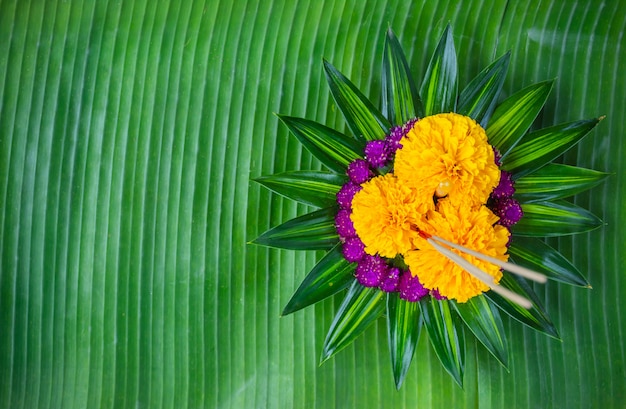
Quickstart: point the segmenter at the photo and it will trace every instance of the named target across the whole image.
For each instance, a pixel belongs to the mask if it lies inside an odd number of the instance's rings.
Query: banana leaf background
[[[626,220],[625,187],[626,7],[621,1],[287,1],[0,1],[0,408],[188,407],[225,408],[433,407],[527,408],[624,407],[626,396],[626,312],[626,249],[622,227]],[[551,241],[586,274],[594,289],[571,287],[553,282],[534,286],[559,330],[562,341],[543,336],[503,315],[510,355],[508,372],[468,333],[464,389],[459,388],[441,366],[423,333],[410,371],[400,392],[394,388],[384,319],[375,323],[354,343],[319,368],[321,348],[341,295],[281,319],[281,309],[320,254],[274,250],[246,244],[265,230],[310,209],[262,189],[249,179],[288,170],[322,168],[277,119],[273,112],[310,118],[341,130],[346,128],[324,81],[321,58],[328,59],[379,105],[384,34],[391,27],[403,46],[415,78],[420,82],[437,40],[450,21],[459,58],[460,86],[509,49],[513,51],[503,96],[535,82],[556,78],[556,84],[536,127],[605,115],[606,119],[561,161],[613,173],[606,183],[572,199],[601,217],[607,226],[589,233]]]

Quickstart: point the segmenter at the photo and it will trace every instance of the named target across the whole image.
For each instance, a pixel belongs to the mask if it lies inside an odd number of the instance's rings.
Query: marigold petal
[[[455,206],[451,200],[439,200],[437,211],[429,211],[426,220],[418,227],[428,234],[437,236],[504,261],[508,259],[506,244],[510,234],[505,227],[493,224],[499,219],[486,207]],[[419,237],[414,240],[415,250],[409,251],[405,256],[405,261],[413,273],[418,275],[424,287],[431,289],[437,288],[441,296],[463,302],[490,289],[487,286],[436,250],[423,237]],[[501,279],[502,273],[499,267],[452,249],[471,263],[493,277],[496,283]]]
[[[449,182],[448,196],[452,201],[469,200],[473,206],[485,203],[493,189],[497,186],[500,176],[500,172],[496,164],[493,149],[488,143],[485,131],[471,118],[453,113],[448,113],[426,117],[417,122],[401,141],[402,148],[397,151],[394,166],[394,173],[403,183],[415,190],[422,201],[431,200],[440,184]]]

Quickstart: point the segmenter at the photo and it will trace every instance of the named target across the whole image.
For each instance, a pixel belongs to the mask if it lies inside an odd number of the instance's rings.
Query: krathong
[[[511,54],[505,54],[478,74],[462,91],[458,92],[456,55],[451,30],[447,26],[432,57],[418,92],[397,37],[389,30],[383,51],[382,106],[380,111],[343,75],[325,60],[324,67],[330,90],[351,132],[351,136],[306,119],[278,115],[299,141],[330,171],[292,171],[256,179],[259,183],[286,197],[320,208],[269,230],[253,241],[258,245],[297,250],[328,250],[288,301],[282,315],[290,314],[340,292],[346,292],[325,340],[321,363],[348,345],[379,317],[386,317],[388,341],[396,388],[400,388],[409,367],[423,326],[441,363],[459,385],[463,385],[465,326],[503,366],[507,366],[507,347],[500,312],[556,339],[558,332],[527,280],[542,283],[549,279],[581,287],[591,287],[581,272],[542,238],[587,232],[603,224],[594,214],[564,199],[598,185],[607,175],[601,172],[552,162],[591,131],[602,118],[577,121],[529,131],[552,89],[552,80],[531,85],[499,101]]]

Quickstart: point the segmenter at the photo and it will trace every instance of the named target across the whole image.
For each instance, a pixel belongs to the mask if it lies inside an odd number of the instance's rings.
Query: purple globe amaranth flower
[[[360,284],[366,287],[375,287],[379,286],[383,278],[387,273],[388,268],[384,259],[378,256],[365,255],[358,264],[356,270],[355,275]]]
[[[363,188],[359,185],[351,183],[346,183],[339,190],[336,195],[337,202],[340,207],[344,209],[351,209],[352,200],[354,196],[358,191]]]
[[[448,298],[442,295],[441,295],[438,289],[433,289],[430,291],[430,295],[437,300],[445,300]]]
[[[410,302],[414,302],[418,301],[422,298],[429,294],[429,290],[424,287],[419,281],[418,277],[414,277],[409,270],[400,276],[398,287],[399,294],[400,298]]]
[[[379,168],[385,166],[389,158],[389,151],[387,143],[385,140],[374,140],[368,142],[365,148],[365,156],[366,160],[370,163],[372,167],[377,167]]]
[[[493,213],[500,218],[499,223],[505,227],[509,227],[515,224],[520,220],[523,215],[523,212],[521,206],[518,201],[510,197],[506,197],[501,199],[495,200],[493,207]]]
[[[365,255],[365,247],[363,243],[358,236],[347,238],[344,243],[342,249],[342,253],[345,259],[350,262],[357,262],[361,260]]]
[[[349,165],[346,172],[348,176],[353,183],[358,185],[363,183],[367,181],[372,175],[368,162],[362,159],[357,159],[352,162]]]
[[[502,156],[498,149],[492,146],[492,147],[494,154],[494,161],[497,166],[500,167],[502,163],[501,162]]]
[[[511,197],[515,193],[514,184],[511,177],[510,173],[506,171],[501,171],[500,181],[498,185],[491,194],[491,197],[498,199],[500,198]]]
[[[335,216],[335,226],[338,234],[340,238],[345,239],[357,235],[350,217],[351,213],[348,209],[340,209]]]
[[[382,291],[387,292],[393,292],[397,291],[400,278],[400,274],[401,272],[399,268],[395,267],[388,269],[387,273],[382,279],[381,283],[379,287]]]
[[[389,152],[390,155],[395,154],[396,151],[402,147],[401,140],[413,127],[417,120],[418,119],[411,119],[406,123],[401,126],[397,126],[392,128],[389,134],[386,138],[387,143]]]

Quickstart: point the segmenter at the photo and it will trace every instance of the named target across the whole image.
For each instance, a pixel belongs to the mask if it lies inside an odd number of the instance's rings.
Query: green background
[[[624,107],[626,102],[626,8],[620,0],[596,1],[267,1],[32,1],[0,1],[0,408],[164,407],[251,408],[349,408],[410,407],[551,408],[624,407],[626,399],[625,331],[626,250],[621,227],[625,221]],[[590,233],[551,241],[588,276],[592,290],[551,283],[535,287],[562,336],[562,342],[542,336],[505,317],[511,368],[508,373],[469,334],[464,391],[443,371],[424,333],[402,390],[394,390],[384,320],[380,320],[352,345],[318,368],[323,340],[341,296],[283,318],[278,314],[319,254],[273,250],[246,244],[266,229],[309,210],[249,182],[251,178],[287,170],[321,168],[279,122],[273,112],[309,118],[342,130],[346,128],[325,84],[321,58],[328,59],[379,105],[384,34],[390,26],[400,39],[415,77],[420,80],[446,23],[451,22],[458,55],[461,87],[497,56],[513,51],[503,97],[540,80],[556,78],[555,87],[535,126],[608,115],[582,143],[565,155],[563,162],[614,173],[605,184],[573,199],[601,217],[607,225]]]

